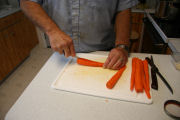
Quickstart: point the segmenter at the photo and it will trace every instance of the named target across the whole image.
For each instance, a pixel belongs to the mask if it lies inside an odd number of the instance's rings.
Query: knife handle
[[[152,80],[151,87],[153,89],[158,90],[158,85],[156,73],[151,67],[151,76]]]

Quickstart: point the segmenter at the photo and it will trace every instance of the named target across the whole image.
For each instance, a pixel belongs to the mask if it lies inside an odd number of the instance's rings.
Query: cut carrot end
[[[149,91],[145,90],[146,95],[148,99],[151,99],[151,96]]]
[[[106,87],[110,89],[112,89],[115,85],[119,79],[126,68],[126,66],[123,67],[119,70],[117,71],[115,75],[113,75],[111,79],[106,83]]]

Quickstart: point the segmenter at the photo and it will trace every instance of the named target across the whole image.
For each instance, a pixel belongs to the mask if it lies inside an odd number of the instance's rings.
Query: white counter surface
[[[96,97],[62,91],[52,89],[50,86],[64,66],[67,61],[67,59],[57,53],[54,53],[32,81],[6,115],[5,120],[167,120],[172,119],[166,115],[163,109],[163,105],[166,100],[172,99],[180,101],[180,71],[176,70],[172,64],[170,60],[171,56],[167,55],[153,55],[155,64],[157,65],[160,71],[164,76],[172,87],[174,91],[173,96],[158,76],[159,89],[158,91],[152,90],[153,104],[150,105],[134,103],[104,98]],[[141,58],[151,55],[147,54],[131,54],[131,56],[135,56]],[[107,53],[101,52],[96,52],[96,54],[105,54]]]
[[[180,38],[171,38],[170,40],[169,38],[169,43],[168,44],[172,51],[175,52],[180,52]]]

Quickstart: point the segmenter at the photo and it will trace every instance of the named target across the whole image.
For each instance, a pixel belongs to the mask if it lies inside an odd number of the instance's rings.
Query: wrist
[[[52,27],[51,29],[47,30],[46,34],[50,37],[50,36],[54,36],[53,35],[58,33],[62,31],[57,27]]]
[[[128,53],[129,51],[129,46],[124,44],[118,44],[114,46],[116,47],[114,48],[120,48],[126,50]]]

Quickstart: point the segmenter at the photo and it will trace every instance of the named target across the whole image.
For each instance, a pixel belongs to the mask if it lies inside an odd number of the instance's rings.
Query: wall
[[[8,0],[9,4],[15,7],[18,7],[19,5],[19,1],[17,0]]]
[[[8,5],[8,1],[6,0],[0,0],[0,6],[7,5]]]

